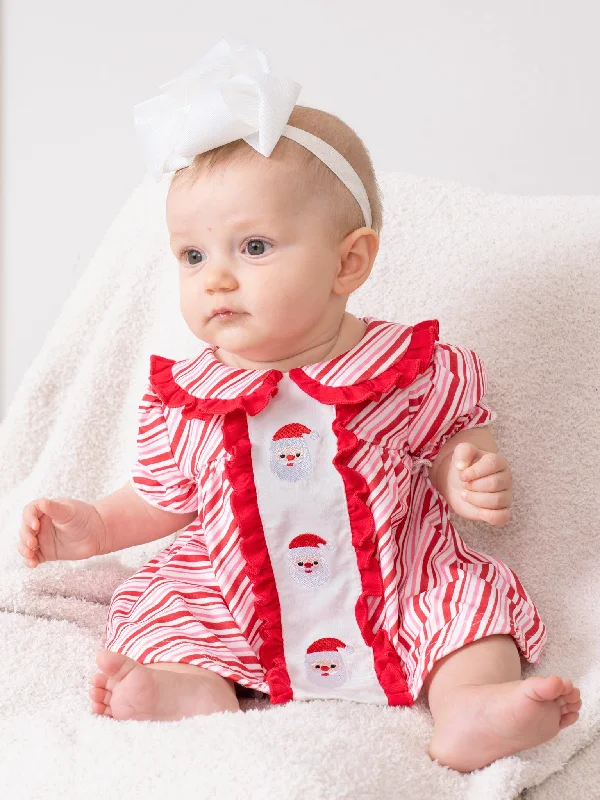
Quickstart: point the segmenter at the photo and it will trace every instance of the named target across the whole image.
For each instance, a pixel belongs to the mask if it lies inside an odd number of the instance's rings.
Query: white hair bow
[[[295,81],[277,77],[271,73],[267,58],[262,51],[244,44],[235,44],[222,40],[194,66],[160,87],[164,92],[134,106],[134,122],[144,161],[158,183],[164,174],[190,165],[196,155],[241,138],[265,157],[270,156],[281,135],[291,138],[322,160],[352,192],[362,210],[366,226],[371,227],[371,211],[366,190],[355,170],[343,156],[326,142],[307,132],[287,124],[302,87]]]

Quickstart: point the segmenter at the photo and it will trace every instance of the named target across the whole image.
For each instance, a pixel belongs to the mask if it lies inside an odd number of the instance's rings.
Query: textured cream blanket
[[[135,455],[138,405],[152,352],[176,359],[193,356],[199,346],[178,313],[177,265],[169,251],[164,209],[167,184],[145,179],[118,214],[23,381],[0,428],[0,784],[4,798],[107,797],[283,798],[514,798],[526,789],[528,798],[569,797],[566,786],[600,785],[595,739],[600,729],[600,590],[598,422],[599,412],[600,197],[527,197],[492,195],[455,184],[395,174],[381,175],[387,213],[381,250],[371,279],[351,301],[350,310],[411,324],[434,316],[440,320],[441,339],[477,350],[489,373],[488,403],[499,413],[493,431],[514,472],[514,515],[509,527],[495,528],[455,518],[458,530],[473,547],[506,560],[525,583],[549,627],[549,641],[540,663],[527,671],[567,675],[581,687],[584,705],[579,722],[545,745],[466,776],[431,763],[427,753],[432,721],[422,700],[413,708],[374,707],[340,701],[297,702],[281,706],[243,700],[246,713],[190,718],[177,723],[121,722],[90,715],[87,687],[103,637],[107,605],[116,586],[172,539],[86,561],[46,564],[33,571],[21,566],[16,541],[22,505],[39,495],[70,496],[91,501],[123,485]],[[591,744],[561,775],[554,776],[578,751]]]

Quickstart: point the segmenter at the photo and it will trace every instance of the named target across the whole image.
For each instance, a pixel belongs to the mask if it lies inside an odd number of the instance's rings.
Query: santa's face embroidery
[[[324,539],[313,534],[308,533],[295,537],[288,546],[288,570],[297,583],[310,587],[317,587],[328,583],[331,576],[329,561],[326,552],[332,549]]]
[[[271,469],[280,479],[290,482],[296,482],[304,479],[310,474],[312,467],[310,452],[302,436],[308,434],[313,438],[317,438],[317,434],[305,426],[299,423],[292,423],[282,427],[276,432],[270,445],[270,463]]]
[[[308,651],[314,650],[314,652],[306,652],[305,661],[306,675],[312,683],[322,688],[336,688],[344,684],[349,676],[349,671],[342,654],[336,647],[342,648],[346,653],[351,654],[355,650],[337,639],[322,639],[312,644]]]
[[[311,548],[311,554],[302,556],[303,555],[290,553],[288,555],[288,566],[291,574],[297,582],[305,586],[314,587],[326,584],[329,582],[331,575],[330,568],[327,560],[324,555],[314,555]]]
[[[297,442],[286,445],[278,442],[273,442],[271,446],[271,466],[273,471],[282,479],[288,481],[297,481],[307,477],[311,470],[311,461],[310,454],[307,447],[301,440],[297,440]]]
[[[347,680],[347,670],[342,658],[337,653],[334,657],[330,652],[326,654],[315,654],[306,657],[307,672],[311,682],[321,687],[335,688],[341,686]]]

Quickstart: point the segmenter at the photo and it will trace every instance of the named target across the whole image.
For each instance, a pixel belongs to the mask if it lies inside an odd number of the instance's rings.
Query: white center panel
[[[334,698],[381,704],[388,702],[375,674],[372,649],[366,646],[356,621],[355,606],[362,589],[350,525],[343,479],[333,463],[338,441],[332,429],[336,411],[334,406],[319,403],[304,392],[285,373],[278,386],[279,392],[259,415],[247,416],[258,505],[279,596],[285,657],[295,699]],[[327,542],[307,547],[289,547],[295,538],[309,533]],[[322,639],[337,639],[334,643],[314,645]],[[307,654],[312,645],[314,652]]]

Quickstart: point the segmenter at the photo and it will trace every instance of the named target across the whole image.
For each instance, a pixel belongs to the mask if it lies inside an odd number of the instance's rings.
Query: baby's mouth
[[[212,311],[210,318],[210,320],[217,319],[221,320],[225,320],[240,316],[246,312],[240,312],[224,307],[221,308],[218,308]]]

